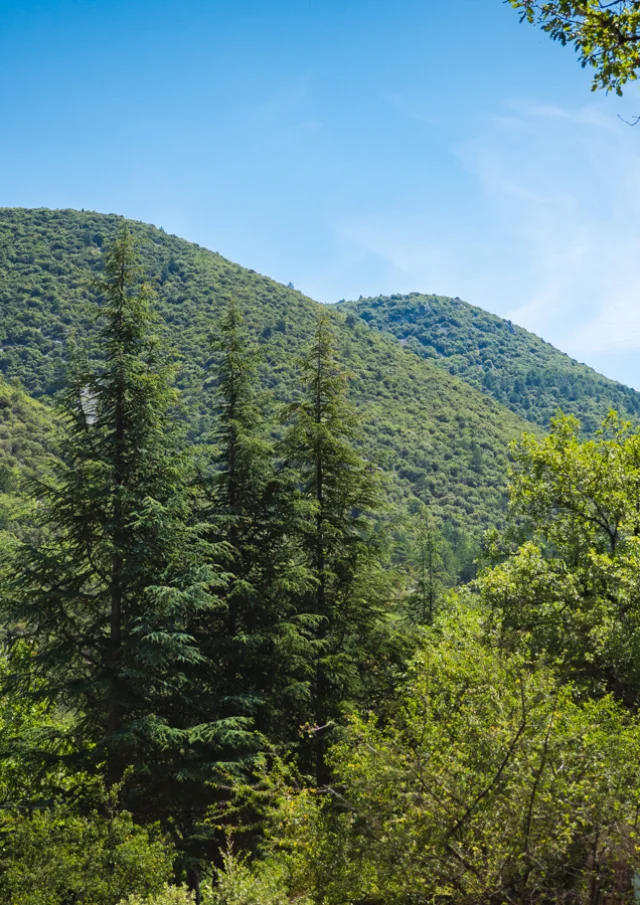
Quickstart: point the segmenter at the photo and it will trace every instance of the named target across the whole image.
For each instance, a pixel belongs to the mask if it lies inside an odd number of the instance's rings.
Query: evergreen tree
[[[423,625],[431,625],[447,580],[446,567],[443,559],[442,542],[435,528],[429,521],[426,513],[420,513],[417,517],[412,555],[413,589],[408,600],[409,613],[414,621]]]
[[[201,565],[203,542],[188,524],[187,463],[173,425],[172,410],[175,400],[167,351],[154,333],[150,290],[139,282],[134,241],[125,223],[105,256],[104,276],[100,283],[103,361],[94,367],[77,355],[61,403],[65,433],[61,460],[55,467],[55,482],[36,486],[44,538],[40,544],[22,544],[12,551],[13,580],[2,592],[4,620],[13,627],[9,647],[11,669],[8,683],[15,691],[43,695],[73,716],[72,740],[87,765],[102,769],[103,763],[112,784],[127,776],[123,801],[141,820],[167,819],[175,806],[175,823],[188,827],[200,803],[189,794],[188,776],[206,774],[210,762],[224,758],[224,735],[237,727],[212,726],[192,677],[203,657],[192,631],[193,623],[217,604],[211,589],[219,579]]]
[[[371,516],[380,505],[379,485],[370,467],[357,452],[355,445],[359,430],[358,418],[347,400],[347,376],[337,361],[334,337],[329,318],[324,314],[318,320],[312,345],[300,364],[302,396],[289,410],[291,424],[284,444],[290,466],[296,468],[303,498],[307,501],[308,515],[300,525],[298,542],[313,580],[313,589],[301,599],[301,608],[314,622],[313,676],[310,705],[311,730],[315,739],[313,757],[316,782],[321,786],[329,778],[326,763],[327,731],[339,715],[344,704],[357,698],[362,688],[360,670],[367,644],[382,609],[384,586],[379,565],[379,541]]]
[[[230,710],[251,716],[256,726],[273,740],[289,740],[296,735],[295,714],[302,714],[301,703],[307,696],[308,641],[304,618],[297,613],[296,595],[305,591],[310,579],[292,543],[292,528],[298,517],[296,509],[296,489],[276,471],[275,452],[261,412],[266,402],[259,392],[257,375],[258,351],[249,343],[236,302],[232,301],[219,324],[213,348],[217,354],[215,369],[218,414],[212,475],[209,480],[204,520],[209,524],[207,536],[219,564],[230,575],[216,619],[204,639],[209,670],[219,668],[217,679],[222,714]]]

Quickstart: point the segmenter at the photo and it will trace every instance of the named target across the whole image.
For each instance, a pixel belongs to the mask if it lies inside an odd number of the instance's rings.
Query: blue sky
[[[326,301],[420,290],[457,296],[513,320],[608,375],[640,388],[640,126],[631,129],[617,117],[640,114],[640,97],[633,87],[623,99],[590,94],[590,74],[580,69],[571,50],[552,43],[499,0],[224,0],[145,1],[141,0],[0,0],[0,206],[70,207],[120,213],[155,224]]]

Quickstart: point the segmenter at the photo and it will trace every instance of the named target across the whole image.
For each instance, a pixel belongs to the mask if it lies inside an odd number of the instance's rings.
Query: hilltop
[[[409,350],[486,394],[528,421],[546,427],[559,408],[578,417],[586,434],[594,433],[611,407],[635,422],[640,416],[640,393],[605,377],[583,364],[579,363],[530,332],[457,298],[412,293],[406,296],[394,295],[339,303],[337,308],[346,314],[358,317],[375,329],[392,334]]]

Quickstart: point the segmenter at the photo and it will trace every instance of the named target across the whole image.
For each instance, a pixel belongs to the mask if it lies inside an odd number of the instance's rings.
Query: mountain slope
[[[595,431],[611,407],[634,421],[640,417],[640,393],[604,377],[588,367],[575,361],[538,337],[511,323],[456,298],[411,293],[407,296],[378,297],[339,303],[337,307],[344,313],[355,315],[380,331],[392,333],[407,348],[460,378],[533,423],[546,426],[559,408],[578,417],[587,433]]]
[[[55,452],[57,445],[57,432],[54,415],[51,410],[30,397],[17,386],[12,386],[0,377],[0,493],[16,488],[19,472],[34,476],[41,472],[49,455]]]
[[[0,530],[15,533],[29,532],[31,526],[32,504],[26,503],[22,492],[25,477],[30,478],[46,476],[51,454],[55,455],[58,444],[58,431],[52,410],[31,398],[18,386],[8,384],[4,379],[0,378]]]
[[[342,358],[352,374],[351,395],[365,422],[364,453],[390,476],[395,496],[417,495],[429,505],[435,517],[450,524],[483,527],[495,523],[504,507],[508,442],[528,426],[523,420],[429,362],[408,354],[396,341],[332,311]],[[178,358],[178,383],[183,391],[191,437],[205,438],[212,422],[213,401],[206,367],[211,363],[210,334],[230,297],[236,297],[252,334],[263,350],[262,380],[280,403],[291,399],[296,391],[296,360],[311,336],[318,313],[327,309],[298,292],[225,260],[218,255],[145,224],[130,224],[141,242],[144,271],[158,292],[158,311]],[[96,327],[92,282],[102,265],[102,247],[115,231],[120,217],[83,212],[0,209],[0,373],[19,378],[30,393],[47,401],[59,384],[68,341],[73,335],[91,347],[95,345]]]

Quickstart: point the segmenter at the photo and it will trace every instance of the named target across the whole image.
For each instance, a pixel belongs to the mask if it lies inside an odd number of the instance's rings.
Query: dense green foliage
[[[405,677],[382,712],[375,707],[353,717],[329,756],[333,779],[325,789],[300,789],[275,774],[271,784],[272,810],[261,858],[252,865],[228,855],[218,890],[222,903],[260,903],[260,889],[269,905],[297,901],[341,905],[348,902],[502,904],[631,902],[640,853],[637,843],[640,786],[637,653],[637,578],[639,433],[611,415],[595,439],[580,441],[575,419],[559,418],[545,441],[528,434],[514,449],[510,529],[494,537],[489,554],[497,561],[484,569],[474,586],[451,598],[424,635]]]
[[[612,412],[592,440],[582,440],[574,417],[557,417],[548,438],[532,432],[512,442],[511,502],[506,526],[490,533],[480,576],[474,577],[473,538],[460,527],[498,521],[505,449],[495,450],[523,420],[361,322],[281,289],[300,310],[303,329],[271,332],[262,325],[265,309],[237,287],[257,277],[152,229],[114,218],[95,218],[112,232],[103,249],[93,232],[80,238],[81,282],[61,279],[60,311],[87,310],[68,324],[63,346],[30,360],[14,333],[6,366],[19,370],[44,403],[7,384],[5,520],[0,538],[0,606],[3,655],[0,684],[0,897],[18,905],[365,905],[599,905],[632,901],[640,807],[638,626],[640,432]],[[179,350],[169,347],[176,273],[197,274],[199,258],[233,275],[211,314],[208,290],[189,309],[201,332],[173,331]],[[428,435],[433,475],[454,462],[441,486],[451,498],[404,470],[415,443]],[[166,241],[185,257],[155,278],[153,254],[140,261],[136,237],[159,250]],[[35,213],[24,216],[48,228],[57,217],[68,242],[94,215]],[[382,425],[401,421],[400,437],[384,448]],[[13,285],[5,325],[25,310]],[[44,349],[49,321],[42,309],[39,331]],[[56,418],[49,394],[59,381]],[[466,471],[457,471],[463,450],[469,455]],[[460,577],[471,586],[451,592]]]
[[[334,779],[328,794],[276,785],[265,858],[252,869],[229,857],[220,887],[223,903],[280,903],[296,901],[341,905],[348,902],[486,905],[601,902],[613,888],[630,893],[630,874],[639,861],[633,836],[637,828],[640,724],[609,698],[581,701],[545,666],[532,670],[522,654],[501,654],[478,613],[464,607],[455,609],[428,634],[398,693],[394,718],[380,722],[373,714],[354,718],[346,735],[331,751]]]
[[[32,815],[6,814],[0,819],[0,898],[12,905],[115,905],[125,896],[135,893],[160,893],[166,882],[172,877],[174,850],[156,831],[136,826],[127,812],[104,816],[96,812],[82,815],[62,805],[51,809],[35,811]]]
[[[541,441],[529,435],[516,446],[512,493],[513,529],[496,543],[492,552],[499,563],[480,578],[479,588],[484,598],[498,616],[506,642],[524,645],[534,657],[551,655],[566,677],[585,685],[592,695],[610,691],[634,708],[640,701],[640,682],[638,642],[640,621],[639,554],[640,516],[638,490],[640,467],[640,432],[611,415],[596,439],[580,442],[576,420],[566,418],[555,420],[551,436]]]
[[[506,447],[524,426],[521,420],[431,364],[407,355],[396,343],[358,324],[350,326],[338,312],[330,314],[336,330],[338,355],[350,374],[350,398],[367,426],[360,441],[365,456],[391,477],[396,497],[414,493],[430,507],[435,521],[453,527],[494,525],[505,505]],[[129,224],[140,242],[144,274],[158,296],[154,305],[176,349],[177,378],[192,439],[211,435],[214,399],[202,390],[212,356],[209,335],[231,299],[235,299],[251,338],[263,352],[257,369],[272,405],[293,401],[297,388],[296,362],[312,335],[321,306],[297,292],[229,262],[218,255],[141,223]],[[93,313],[93,281],[103,271],[103,247],[114,235],[121,218],[84,212],[0,210],[0,373],[19,378],[29,393],[45,400],[60,386],[70,338],[88,342],[99,358],[97,325]]]
[[[545,32],[563,45],[573,45],[582,66],[595,68],[592,86],[593,91],[601,88],[621,95],[627,82],[636,80],[639,66],[638,48],[640,44],[640,3],[636,0],[510,0],[511,5],[520,12],[521,20],[540,25]]]
[[[296,752],[301,721],[306,720],[309,742],[298,759],[302,770],[326,780],[326,737],[348,707],[366,700],[360,670],[367,657],[387,661],[383,611],[394,588],[382,579],[378,479],[356,450],[357,418],[347,401],[347,379],[337,362],[329,319],[319,318],[310,348],[299,364],[299,400],[281,411],[286,433],[277,452],[257,414],[258,387],[237,306],[232,303],[220,323],[210,377],[216,387],[214,442],[194,448],[176,428],[178,406],[167,349],[156,333],[152,293],[138,272],[135,240],[122,220],[95,286],[101,357],[92,361],[74,348],[60,400],[61,443],[48,480],[32,483],[34,530],[26,539],[4,534],[0,595],[7,665],[2,684],[6,742],[0,750],[0,787],[12,807],[41,808],[74,771],[105,781],[143,826],[158,823],[178,844],[178,867],[200,901],[200,870],[218,850],[220,840],[206,815],[230,796],[230,785],[271,741]],[[79,808],[17,822],[4,873],[14,896],[23,882],[26,902],[40,891],[30,834],[50,832],[61,876],[51,902],[66,901],[81,880],[83,836],[101,838],[99,815],[87,819],[85,794],[78,789]],[[118,873],[104,893],[86,893],[107,904],[128,888]],[[40,783],[28,781],[15,755],[22,755]],[[142,839],[140,859],[151,855],[153,846]],[[91,882],[104,883],[98,866]]]
[[[192,905],[194,900],[192,894],[184,887],[171,886],[167,884],[159,893],[147,895],[131,894],[125,899],[121,900],[120,905]]]
[[[527,420],[546,427],[559,409],[580,419],[584,430],[592,434],[611,408],[625,417],[636,418],[640,415],[640,393],[599,375],[592,369],[573,360],[533,334],[483,310],[456,299],[441,296],[412,293],[407,296],[369,298],[338,304],[339,310],[357,316],[378,330],[393,333],[406,348],[431,361],[491,397]]]

